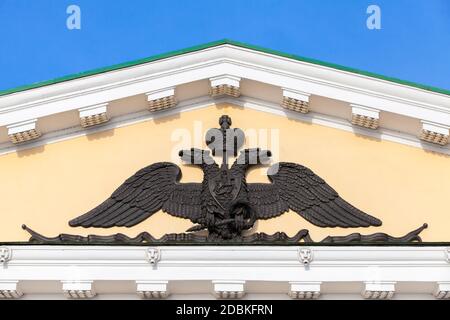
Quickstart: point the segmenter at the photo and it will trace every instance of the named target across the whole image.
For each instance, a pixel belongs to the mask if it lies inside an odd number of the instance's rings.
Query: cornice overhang
[[[450,146],[440,146],[436,144],[424,143],[420,138],[410,134],[390,129],[378,128],[378,130],[374,130],[352,125],[348,120],[325,114],[312,112],[305,114],[284,109],[275,103],[247,97],[234,98],[226,97],[214,99],[207,96],[184,101],[178,104],[176,108],[168,109],[158,112],[150,112],[146,110],[131,113],[112,118],[109,122],[101,126],[88,128],[76,127],[71,127],[46,134],[43,138],[21,145],[13,145],[8,142],[4,143],[0,143],[0,155],[21,151],[39,146],[67,140],[100,132],[123,127],[151,120],[161,119],[167,117],[183,112],[187,112],[200,109],[207,108],[213,105],[229,104],[301,121],[307,123],[315,124],[354,133],[358,135],[372,137],[378,139],[397,143],[434,152],[450,155]]]
[[[225,43],[212,47],[134,66],[85,77],[8,95],[0,96],[0,128],[14,123],[51,116],[57,116],[62,113],[107,103],[113,101],[157,91],[166,88],[173,88],[198,81],[207,80],[227,76],[265,84],[279,88],[281,105],[284,87],[311,95],[346,102],[351,110],[351,105],[375,109],[381,113],[386,112],[422,121],[435,123],[444,126],[450,126],[450,95],[431,91],[365,75],[307,62]]]
[[[343,289],[362,298],[389,298],[399,294],[419,293],[426,297],[445,298],[448,290],[449,266],[446,247],[429,246],[396,247],[364,246],[345,247],[313,246],[309,247],[289,246],[169,246],[152,247],[140,246],[11,246],[7,247],[12,253],[11,258],[0,271],[0,288],[2,283],[5,290],[22,292],[16,298],[26,293],[31,282],[36,284],[32,286],[34,294],[40,291],[46,282],[62,283],[61,292],[52,292],[74,298],[88,298],[95,295],[94,288],[99,285],[129,282],[134,284],[135,291],[130,293],[143,298],[164,298],[171,294],[177,295],[186,283],[198,293],[211,294],[221,298],[240,298],[249,293],[253,294],[264,293],[270,288],[270,292],[297,299],[319,298]],[[300,252],[306,248],[314,257],[307,265],[303,263]],[[159,257],[157,263],[152,263],[147,253],[156,249]],[[102,289],[100,295],[112,292]],[[81,295],[76,292],[83,290]]]

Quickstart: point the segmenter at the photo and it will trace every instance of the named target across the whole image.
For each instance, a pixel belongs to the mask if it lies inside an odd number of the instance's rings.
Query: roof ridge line
[[[241,42],[226,38],[223,39],[168,52],[113,65],[97,68],[52,79],[38,82],[0,91],[0,97],[21,92],[61,83],[82,78],[136,66],[143,64],[194,52],[226,44],[277,56],[312,64],[326,67],[355,74],[366,76],[372,78],[386,81],[432,92],[450,96],[450,90],[445,89],[388,76],[375,73],[320,60],[266,48]]]

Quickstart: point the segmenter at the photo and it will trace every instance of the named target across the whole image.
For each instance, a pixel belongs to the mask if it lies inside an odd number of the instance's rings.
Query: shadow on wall
[[[45,145],[41,145],[34,148],[22,150],[17,151],[17,154],[19,158],[27,157],[42,153],[45,151]]]
[[[425,153],[440,157],[445,158],[450,158],[450,155],[448,154],[444,154],[443,152],[446,151],[448,152],[450,150],[444,146],[440,147],[441,148],[442,148],[442,152],[437,152],[435,151],[424,149],[428,146],[430,146],[430,143],[425,142],[421,142],[422,149]],[[432,145],[435,147],[439,147],[438,145]]]
[[[237,104],[223,103],[219,103],[215,105],[218,111],[219,110],[227,109],[231,108],[232,109],[242,110],[246,109],[242,106],[236,105]]]
[[[86,136],[89,141],[93,141],[100,140],[106,138],[108,138],[114,136],[115,132],[115,129],[112,129],[108,130],[100,132],[92,132],[90,133],[88,129],[87,134]]]
[[[377,136],[370,136],[362,134],[355,132],[353,132],[354,136],[355,136],[362,139],[375,142],[382,142],[381,135],[382,134],[377,134]]]
[[[155,124],[159,124],[166,123],[176,120],[180,119],[180,112],[178,112],[174,114],[169,115],[165,115],[166,111],[161,111],[157,113],[154,114],[158,116],[158,117],[154,119],[153,120]],[[227,109],[231,107],[233,109],[243,110],[245,108],[244,107],[232,104],[226,103],[218,103],[220,104],[215,104],[216,109],[218,110],[222,110]]]
[[[180,112],[178,112],[174,114],[168,115],[164,115],[165,112],[164,111],[160,111],[158,115],[158,113],[154,113],[160,117],[153,119],[154,123],[157,124],[161,124],[170,122],[175,120],[180,119]]]

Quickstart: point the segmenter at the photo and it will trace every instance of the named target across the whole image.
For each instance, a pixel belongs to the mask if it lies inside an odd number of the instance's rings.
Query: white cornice
[[[228,45],[224,45],[209,49],[111,72],[6,96],[0,98],[0,126],[26,119],[35,118],[106,102],[167,87],[174,86],[199,80],[207,79],[225,74],[270,84],[275,86],[292,88],[321,96],[376,108],[381,110],[439,123],[446,125],[450,123],[450,97],[445,95],[331,68],[316,65]]]
[[[247,97],[234,98],[226,97],[227,98],[213,99],[206,96],[203,97],[181,102],[174,108],[155,113],[151,113],[147,111],[141,111],[113,118],[106,124],[96,127],[91,128],[73,127],[53,132],[47,134],[39,140],[22,145],[13,145],[9,143],[0,144],[0,155],[12,153],[44,145],[63,141],[95,133],[131,125],[143,122],[166,117],[182,112],[186,112],[209,107],[216,104],[227,103],[301,121],[325,126],[354,133],[360,135],[373,137],[379,139],[398,143],[430,151],[446,154],[450,154],[450,145],[444,146],[440,146],[422,141],[416,136],[392,130],[384,129],[372,130],[359,127],[352,125],[349,121],[332,116],[311,112],[307,114],[302,114],[284,109],[276,104],[269,102]]]
[[[447,248],[436,246],[415,246],[377,247],[345,246],[335,247],[323,246],[309,247],[314,257],[306,269],[297,252],[304,247],[294,246],[157,246],[160,258],[153,270],[158,270],[168,267],[182,267],[186,268],[195,267],[210,268],[217,267],[219,273],[221,268],[230,267],[293,267],[300,273],[311,271],[315,268],[342,267],[373,267],[364,274],[368,277],[365,281],[376,281],[370,277],[378,277],[375,271],[377,267],[399,268],[406,268],[411,271],[416,267],[437,268],[444,268],[445,272],[441,274],[437,273],[423,274],[419,278],[429,281],[436,280],[445,281],[450,274],[449,264],[446,256]],[[148,247],[142,246],[19,246],[12,245],[7,247],[13,252],[12,258],[4,269],[14,270],[15,274],[22,272],[23,268],[33,266],[51,266],[96,267],[102,266],[145,267],[152,270],[152,266],[147,257]],[[264,274],[269,279],[276,279],[289,278],[288,274]],[[56,279],[59,275],[50,273],[36,276],[43,279]],[[396,275],[397,280],[418,280],[411,278],[411,274]],[[102,269],[97,269],[95,280],[107,278]],[[250,272],[245,275],[245,279],[257,279],[262,275]],[[184,279],[188,274],[173,273],[170,280],[177,279]],[[346,280],[356,278],[363,274],[346,274]],[[128,279],[145,280],[136,274],[129,274]],[[208,275],[199,272],[194,274],[200,279],[207,279]],[[222,272],[222,276],[216,279],[227,280],[226,272]],[[3,279],[10,273],[4,270],[1,274]],[[335,278],[334,274],[326,278]],[[70,281],[74,279],[64,279]]]
[[[446,247],[330,247],[324,246],[310,247],[314,258],[306,268],[299,257],[299,246],[163,246],[157,247],[160,257],[157,265],[151,265],[147,257],[148,247],[124,246],[12,246],[7,247],[13,252],[12,258],[5,267],[0,269],[0,283],[14,283],[15,288],[23,282],[23,292],[27,294],[27,286],[30,282],[43,283],[51,281],[66,283],[66,291],[76,288],[91,292],[97,282],[101,284],[128,281],[137,284],[137,289],[130,287],[137,296],[136,291],[147,292],[159,291],[156,295],[143,295],[150,298],[159,298],[167,296],[169,285],[177,293],[181,285],[189,283],[189,287],[196,293],[210,293],[212,288],[221,297],[229,296],[242,297],[247,289],[253,293],[264,292],[275,284],[280,284],[270,291],[300,299],[304,293],[316,297],[320,294],[328,295],[327,290],[336,290],[339,286],[348,285],[352,293],[360,293],[361,287],[365,286],[365,291],[371,292],[369,298],[378,296],[375,292],[393,292],[392,283],[396,284],[395,293],[415,293],[417,288],[429,296],[436,293],[436,289],[439,285],[439,291],[445,291],[443,284],[447,284],[450,278],[450,269],[446,257]],[[33,285],[33,293],[40,289],[40,285]]]
[[[283,87],[282,83],[287,83],[300,90],[304,91],[306,87],[312,87],[309,93],[349,102],[353,104],[359,104],[368,105],[357,101],[370,98],[381,99],[385,102],[396,103],[393,107],[399,107],[398,105],[417,107],[432,111],[442,112],[450,115],[450,97],[446,96],[444,102],[449,106],[442,106],[373,91],[359,87],[341,84],[322,79],[317,79],[287,71],[282,71],[246,62],[224,58],[219,58],[214,60],[193,65],[174,69],[167,71],[121,81],[121,82],[108,84],[83,90],[71,90],[64,94],[54,96],[25,103],[2,107],[2,97],[0,97],[0,115],[40,106],[82,97],[87,99],[89,95],[97,95],[114,89],[130,89],[130,91],[121,93],[115,93],[111,96],[105,97],[105,101],[100,101],[95,104],[104,103],[134,95],[147,93],[147,91],[158,90],[166,86],[175,86],[195,81],[219,76],[231,68],[236,69],[234,75],[239,74],[240,77],[262,82],[277,86]],[[379,109],[401,114],[408,116],[407,110],[404,112],[383,106],[383,101],[377,100]],[[68,105],[48,114],[58,113],[78,108]],[[138,84],[145,86],[149,81],[147,90],[136,88]],[[160,86],[163,79],[168,85]],[[364,96],[354,96],[352,101],[351,93]],[[331,89],[338,89],[343,92],[335,92]],[[0,126],[2,124],[0,116]],[[200,73],[205,75],[196,75]],[[427,92],[432,95],[436,94]],[[126,87],[133,86],[133,88]]]

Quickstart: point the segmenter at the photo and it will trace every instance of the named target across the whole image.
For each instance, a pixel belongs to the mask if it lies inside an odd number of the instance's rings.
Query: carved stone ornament
[[[137,294],[143,299],[164,299],[168,297],[169,296],[168,287],[168,281],[136,281],[137,289]]]
[[[6,247],[0,247],[0,264],[2,264],[6,265],[7,263],[11,258],[11,249]]]
[[[24,226],[32,236],[30,241],[40,243],[156,243],[223,242],[256,243],[263,242],[296,243],[300,241],[313,242],[307,230],[301,230],[292,238],[281,232],[271,235],[260,233],[249,234],[256,221],[274,218],[292,210],[314,225],[326,228],[349,228],[381,226],[382,221],[356,208],[339,196],[337,192],[313,171],[299,164],[283,162],[272,165],[267,172],[271,183],[247,183],[246,174],[251,167],[269,164],[271,152],[257,148],[240,151],[246,138],[242,129],[231,129],[232,120],[229,116],[224,115],[219,119],[220,128],[208,130],[205,141],[213,156],[222,156],[222,165],[218,165],[208,150],[193,149],[180,151],[179,155],[185,163],[197,166],[204,172],[204,180],[200,183],[180,183],[181,169],[173,163],[163,162],[153,164],[140,170],[128,179],[99,206],[69,222],[70,226],[89,228],[133,227],[161,210],[171,215],[191,220],[195,225],[183,234],[168,234],[157,240],[145,232],[132,239],[120,233],[110,236],[99,236],[93,235],[86,237],[62,234],[54,238],[45,237]],[[401,242],[422,241],[418,234],[428,226],[425,225],[403,237],[397,238],[381,233],[370,235],[362,235],[357,233],[342,237],[327,237],[321,241],[324,243],[371,242]],[[230,166],[229,157],[237,157]]]
[[[216,298],[223,299],[241,299],[245,294],[245,281],[212,281],[214,289],[213,293]]]
[[[290,282],[290,289],[288,293],[289,296],[293,299],[305,299],[303,300],[312,299],[318,299],[320,295],[321,289],[321,282]]]
[[[147,249],[147,259],[151,265],[156,265],[160,259],[160,252],[158,248],[151,248]]]
[[[20,290],[19,285],[19,281],[11,280],[0,280],[0,299],[18,299],[22,297],[24,293]]]
[[[306,266],[310,264],[312,262],[313,258],[313,254],[311,249],[307,248],[301,248],[303,249],[299,249],[299,257],[301,262]]]
[[[370,299],[374,300],[376,299],[381,300],[385,300],[392,299],[395,293],[395,282],[387,281],[383,281],[379,282],[367,282],[365,283],[365,287],[362,293],[362,297],[365,299]]]
[[[89,299],[93,298],[97,295],[96,294],[93,288],[93,281],[62,281],[63,291],[64,294],[67,298],[72,299]]]

